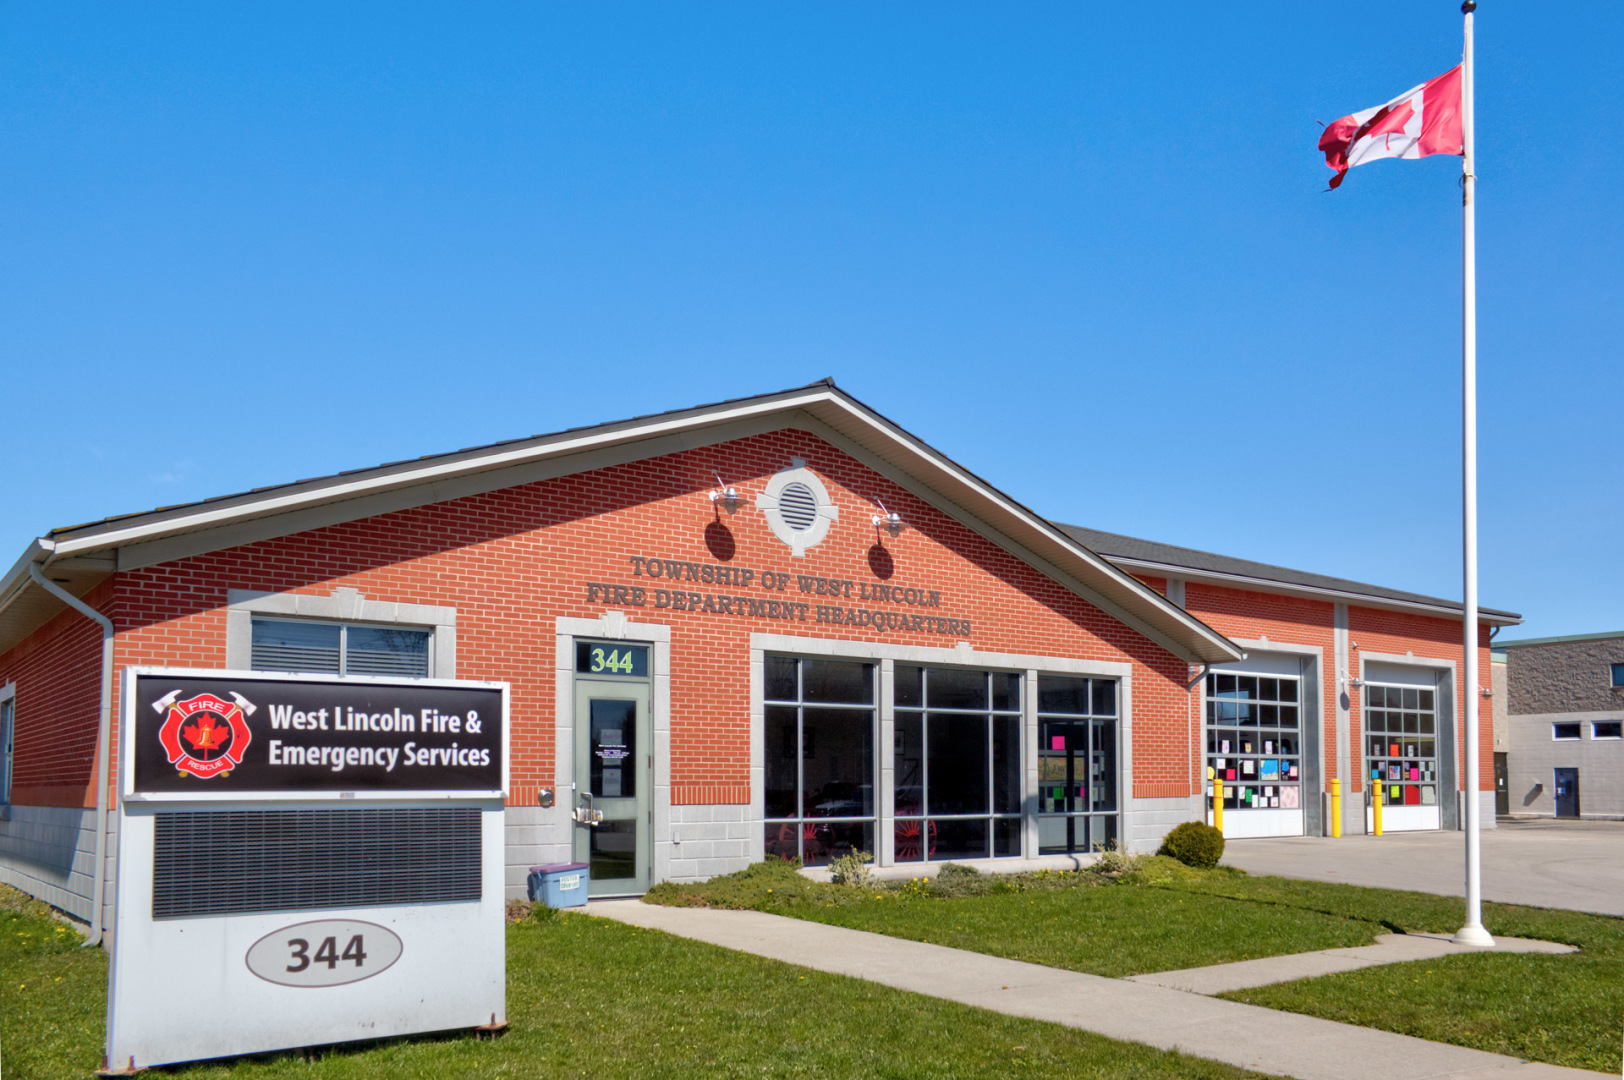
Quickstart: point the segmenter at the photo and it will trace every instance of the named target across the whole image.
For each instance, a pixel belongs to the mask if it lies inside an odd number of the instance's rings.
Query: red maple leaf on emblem
[[[198,751],[218,750],[230,737],[231,733],[228,726],[216,724],[213,717],[206,716],[198,722],[182,729],[182,733]]]

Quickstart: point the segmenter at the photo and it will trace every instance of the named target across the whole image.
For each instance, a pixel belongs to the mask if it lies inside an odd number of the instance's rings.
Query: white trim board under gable
[[[274,489],[68,531],[50,542],[54,557],[118,550],[120,570],[146,565],[386,512],[699,446],[712,445],[754,433],[791,427],[808,430],[848,453],[861,446],[866,465],[883,462],[890,477],[1177,656],[1190,662],[1238,658],[1239,650],[1223,636],[958,465],[829,384],[791,392],[546,437]]]

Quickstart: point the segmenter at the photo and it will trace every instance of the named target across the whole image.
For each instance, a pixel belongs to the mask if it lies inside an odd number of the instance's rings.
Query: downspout
[[[1200,670],[1197,675],[1186,684],[1186,691],[1193,690],[1211,671],[1213,667],[1213,662],[1207,662],[1202,664]],[[1242,662],[1248,658],[1248,654],[1243,652],[1239,658]]]
[[[42,575],[38,564],[30,563],[28,567],[31,578],[50,594],[101,626],[103,635],[102,671],[96,772],[97,786],[95,869],[90,935],[81,946],[90,948],[102,942],[107,822],[108,767],[114,662],[114,629],[111,620]]]

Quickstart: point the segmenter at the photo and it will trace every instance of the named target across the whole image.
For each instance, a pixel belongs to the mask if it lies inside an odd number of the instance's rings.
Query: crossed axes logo
[[[234,702],[228,702],[211,693],[203,693],[184,701],[178,701],[181,691],[173,690],[151,706],[160,714],[168,712],[157,734],[170,762],[180,773],[202,779],[228,775],[242,760],[252,738],[245,716],[254,714],[257,707],[239,694],[228,692]]]

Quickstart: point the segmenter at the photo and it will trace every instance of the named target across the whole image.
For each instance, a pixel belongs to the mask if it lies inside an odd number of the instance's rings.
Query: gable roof
[[[1302,595],[1379,607],[1461,617],[1463,605],[1459,602],[1343,579],[1075,526],[1062,524],[1058,527],[1079,542],[1123,568],[1145,573],[1162,574],[1235,586]],[[1480,621],[1492,625],[1513,625],[1522,623],[1520,614],[1480,607]]]
[[[29,579],[28,565],[40,564],[69,591],[82,595],[111,573],[337,523],[730,440],[763,431],[794,427],[808,430],[914,493],[1179,657],[1192,662],[1222,662],[1241,658],[1239,647],[1039,515],[825,380],[802,387],[377,466],[57,529],[35,541],[0,582],[0,652],[8,648],[63,607]]]

